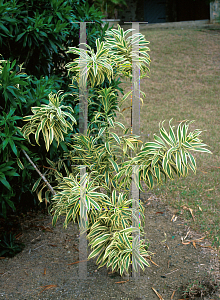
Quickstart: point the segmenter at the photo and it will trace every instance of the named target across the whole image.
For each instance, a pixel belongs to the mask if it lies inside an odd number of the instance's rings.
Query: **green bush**
[[[69,87],[71,82],[67,75],[64,66],[71,58],[66,52],[69,46],[79,45],[79,24],[73,22],[94,21],[95,23],[87,25],[87,40],[91,47],[95,47],[95,41],[98,36],[102,37],[106,29],[101,27],[102,14],[83,0],[59,0],[41,1],[31,0],[27,1],[21,0],[8,1],[0,0],[0,43],[2,58],[0,64],[0,214],[7,218],[7,210],[27,210],[39,204],[32,188],[38,177],[33,166],[27,160],[22,150],[26,151],[33,161],[43,173],[48,172],[46,165],[46,156],[52,161],[57,162],[67,148],[66,144],[70,139],[70,132],[65,135],[65,143],[61,142],[58,150],[55,140],[51,146],[48,154],[41,136],[39,140],[39,147],[26,143],[19,129],[22,125],[22,118],[31,113],[31,108],[35,106],[48,105],[49,101],[48,97],[51,92],[55,93],[59,90],[65,89],[67,95],[63,104],[71,107],[77,120],[78,106],[76,97],[70,95],[78,92],[76,87]],[[74,124],[71,133],[78,133],[78,126]],[[89,122],[93,118],[93,107],[89,111]]]
[[[10,1],[0,0],[0,41],[1,53],[4,59],[12,61],[16,59],[18,64],[23,64],[27,74],[36,76],[38,79],[42,76],[49,76],[53,74],[63,75],[65,71],[63,67],[69,60],[66,50],[71,46],[76,46],[79,42],[79,24],[75,22],[89,22],[94,21],[94,24],[87,24],[87,38],[88,44],[94,47],[95,39],[103,33],[101,25],[102,12],[97,11],[92,5],[91,8],[85,0],[40,0],[28,0],[30,1],[18,0]]]

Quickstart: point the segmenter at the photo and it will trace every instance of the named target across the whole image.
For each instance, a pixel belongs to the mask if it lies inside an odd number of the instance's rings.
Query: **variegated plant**
[[[141,181],[145,182],[149,188],[153,188],[154,184],[162,182],[162,176],[166,180],[167,177],[172,180],[174,179],[174,175],[185,177],[190,169],[195,173],[196,171],[196,161],[191,152],[196,151],[210,153],[212,152],[205,148],[207,145],[200,140],[199,135],[203,132],[197,129],[192,132],[188,133],[189,124],[193,122],[185,121],[182,126],[182,121],[178,126],[176,136],[174,132],[173,127],[169,122],[169,131],[167,132],[162,123],[159,130],[160,132],[160,136],[154,135],[154,142],[146,142],[141,148],[137,156],[127,161],[122,165],[121,169],[117,174],[115,180],[120,180],[120,186],[129,187],[131,183],[132,170],[134,165],[137,173],[136,182],[140,189],[142,190]]]
[[[73,81],[83,86],[87,84],[95,90],[96,95],[89,95],[88,102],[93,96],[97,97],[97,110],[86,134],[75,134],[69,146],[71,150],[65,154],[64,159],[68,160],[72,167],[71,172],[66,170],[67,176],[63,176],[57,172],[57,185],[51,201],[51,208],[54,225],[60,215],[66,215],[65,226],[71,221],[81,223],[88,233],[89,244],[92,250],[89,258],[97,257],[97,264],[101,267],[105,265],[115,271],[119,271],[121,275],[129,271],[132,263],[133,271],[137,271],[138,267],[150,266],[145,258],[151,254],[148,250],[148,245],[143,238],[144,210],[141,201],[139,201],[138,209],[142,218],[138,221],[132,212],[136,205],[138,200],[130,199],[129,195],[133,171],[135,175],[135,184],[142,190],[141,182],[145,182],[149,188],[162,182],[164,178],[174,179],[175,174],[179,177],[188,175],[189,169],[196,172],[196,162],[191,152],[195,151],[211,153],[199,137],[202,131],[198,130],[188,133],[190,122],[184,122],[178,126],[176,136],[170,122],[168,133],[162,124],[159,128],[160,136],[154,135],[154,142],[147,142],[139,149],[140,140],[138,136],[131,135],[121,122],[116,121],[115,116],[116,112],[120,112],[120,105],[132,92],[128,92],[121,100],[113,88],[104,88],[100,86],[107,77],[110,83],[112,78],[119,76],[131,78],[132,74],[132,61],[136,62],[142,76],[146,76],[149,71],[148,67],[150,62],[148,43],[141,33],[130,36],[131,30],[123,31],[119,25],[117,30],[113,29],[107,32],[104,41],[97,40],[96,44],[97,48],[96,52],[87,45],[87,50],[73,48],[68,51],[81,56],[66,66],[72,76]],[[68,107],[60,106],[59,94],[50,96],[50,103],[39,108],[33,108],[34,116],[28,116],[25,120],[29,122],[23,129],[24,135],[28,138],[31,133],[35,134],[36,143],[42,130],[47,150],[55,137],[58,143],[64,138],[63,133],[72,128],[70,123],[66,120],[67,116],[74,123],[73,111]],[[88,179],[85,174],[82,178],[80,183],[79,169],[77,165],[87,166]],[[123,135],[119,135],[114,132],[116,125],[125,131]],[[94,122],[98,128],[98,134],[94,133],[92,127]],[[141,239],[132,234],[140,232]],[[81,199],[83,203],[83,208],[79,206]],[[129,154],[132,149],[133,157]],[[139,44],[139,50],[135,50]]]
[[[34,134],[36,142],[39,146],[39,137],[41,132],[42,132],[47,152],[49,148],[54,139],[56,140],[58,145],[60,141],[64,141],[64,134],[67,134],[68,130],[73,130],[72,124],[66,119],[69,118],[73,123],[77,123],[73,115],[73,109],[69,106],[60,105],[64,96],[60,97],[62,93],[60,90],[57,94],[49,93],[49,104],[44,106],[44,104],[39,107],[32,107],[31,109],[34,115],[27,116],[22,119],[28,123],[22,128],[22,132],[25,138],[29,139],[30,134]]]
[[[118,29],[113,29],[106,32],[105,43],[106,48],[109,49],[108,53],[115,61],[118,73],[126,77],[132,78],[132,64],[135,62],[137,66],[140,71],[140,76],[143,77],[147,75],[149,71],[150,57],[148,51],[150,50],[148,46],[149,42],[145,39],[144,35],[140,33],[130,34],[134,29],[129,29],[125,31],[118,25]]]
[[[140,72],[141,78],[147,75],[149,71],[150,57],[147,52],[150,50],[147,45],[150,44],[141,33],[136,33],[129,36],[129,34],[135,29],[131,29],[124,31],[118,24],[118,29],[113,29],[106,32],[105,40],[100,43],[99,38],[96,42],[97,51],[96,52],[89,46],[85,44],[88,50],[71,47],[68,52],[69,53],[80,55],[80,57],[66,65],[68,71],[74,73],[72,80],[81,81],[84,87],[86,82],[92,86],[102,84],[106,77],[107,77],[110,82],[114,74],[114,69],[117,73],[117,76],[121,75],[125,77],[132,78],[132,61],[135,62]]]

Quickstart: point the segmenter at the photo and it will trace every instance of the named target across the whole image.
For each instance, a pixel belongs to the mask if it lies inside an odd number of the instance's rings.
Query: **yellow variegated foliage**
[[[118,73],[128,77],[132,78],[132,67],[135,62],[140,72],[141,77],[145,76],[149,73],[150,57],[147,52],[150,51],[148,46],[149,42],[145,39],[144,35],[140,33],[136,33],[131,35],[131,32],[135,29],[129,29],[125,31],[118,24],[118,29],[112,29],[106,32],[105,41],[105,45],[109,50],[109,54],[114,60],[118,69]]]
[[[86,82],[92,86],[102,84],[107,76],[110,83],[116,69],[117,74],[127,77],[132,78],[132,66],[135,61],[137,67],[140,71],[141,78],[145,76],[149,73],[150,56],[147,52],[150,50],[147,45],[150,44],[140,32],[130,36],[129,35],[133,29],[125,31],[118,24],[118,29],[112,29],[106,32],[105,41],[100,42],[98,38],[96,42],[97,51],[96,52],[89,46],[85,44],[87,50],[74,47],[71,47],[67,53],[72,53],[80,56],[72,62],[67,64],[66,66],[69,72],[73,72],[72,81],[76,80],[82,86],[86,86]]]
[[[27,122],[28,122],[21,130],[25,138],[29,139],[30,134],[34,134],[36,142],[39,146],[39,137],[41,132],[42,132],[47,152],[49,148],[54,139],[56,140],[58,145],[60,141],[64,141],[64,134],[68,134],[68,130],[73,130],[72,124],[66,119],[69,118],[73,123],[77,123],[73,115],[73,109],[69,106],[60,105],[62,100],[64,96],[60,97],[62,93],[61,91],[55,94],[51,93],[49,95],[49,104],[44,106],[44,104],[39,107],[32,107],[31,109],[34,115],[27,116],[22,119]]]
[[[70,72],[74,72],[73,80],[78,80],[76,81],[82,85],[80,86],[85,86],[86,82],[92,86],[102,84],[106,76],[110,82],[113,76],[113,69],[112,62],[108,53],[108,49],[105,47],[104,42],[100,42],[98,38],[96,41],[97,52],[95,53],[93,49],[89,45],[85,44],[88,50],[76,48],[77,47],[71,47],[67,53],[71,53],[79,55],[80,57],[76,59],[72,62],[67,64],[66,67]]]
[[[192,132],[188,133],[189,124],[193,122],[189,122],[185,121],[182,126],[182,121],[178,126],[176,136],[170,121],[169,126],[169,131],[167,132],[162,123],[159,130],[160,132],[160,136],[154,135],[154,142],[148,142],[143,145],[137,156],[125,162],[122,166],[120,172],[116,175],[115,180],[119,180],[120,178],[121,185],[130,186],[131,182],[132,166],[136,166],[138,171],[137,184],[142,191],[141,181],[145,182],[149,188],[153,188],[155,182],[160,184],[162,181],[162,177],[173,179],[175,174],[179,177],[183,177],[187,176],[190,169],[195,173],[196,171],[196,161],[191,152],[196,151],[210,153],[212,152],[205,148],[206,146],[198,136],[203,132],[197,129]]]
[[[94,87],[95,95],[89,95],[88,100],[97,95],[97,110],[86,134],[75,134],[68,145],[72,149],[63,156],[71,164],[72,170],[65,178],[57,173],[58,186],[51,202],[51,208],[54,225],[60,215],[66,215],[65,226],[71,221],[77,221],[83,229],[88,229],[88,238],[92,251],[88,258],[97,257],[97,264],[101,267],[105,265],[115,271],[119,271],[122,276],[124,272],[128,273],[131,265],[134,272],[140,267],[149,266],[145,258],[150,255],[147,245],[142,237],[139,241],[139,236],[143,236],[144,211],[140,199],[129,199],[129,194],[132,181],[132,172],[137,186],[142,190],[141,181],[145,182],[149,188],[153,188],[154,184],[161,183],[163,178],[173,179],[175,174],[180,177],[188,175],[188,170],[196,171],[196,162],[191,152],[195,151],[211,153],[199,137],[202,131],[198,130],[188,133],[189,122],[179,123],[176,136],[170,122],[168,132],[162,124],[159,129],[160,136],[154,135],[154,141],[145,143],[139,148],[140,141],[138,136],[130,134],[123,124],[115,120],[115,114],[120,111],[119,106],[133,92],[128,92],[120,101],[116,92],[113,88],[104,88],[100,86],[107,77],[110,83],[113,77],[121,76],[132,78],[132,65],[134,61],[142,77],[148,74],[150,61],[148,43],[140,32],[129,36],[133,30],[124,31],[119,25],[117,29],[108,30],[103,42],[96,41],[97,48],[96,52],[87,45],[87,50],[72,48],[67,51],[80,56],[68,64],[66,69],[73,74],[73,81],[78,82],[79,87],[84,88],[87,82],[90,87]],[[39,107],[31,108],[34,115],[24,118],[29,123],[22,128],[24,136],[28,138],[31,133],[35,134],[36,143],[39,143],[39,136],[42,131],[47,150],[55,137],[58,143],[64,139],[64,134],[73,127],[65,118],[69,118],[74,124],[75,119],[71,108],[60,105],[59,94],[50,95],[49,104]],[[87,166],[88,178],[84,174],[80,183],[79,169],[76,165]],[[114,132],[115,126],[119,126],[125,133],[120,136]],[[138,219],[134,211],[140,214],[142,218]],[[93,134],[94,124],[98,133]],[[33,187],[37,188],[39,182]]]

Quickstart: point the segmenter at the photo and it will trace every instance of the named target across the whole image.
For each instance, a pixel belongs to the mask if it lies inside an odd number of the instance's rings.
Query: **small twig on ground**
[[[177,270],[174,270],[171,272],[164,275],[169,275],[179,270],[180,269],[175,269]]]
[[[41,247],[45,245],[45,244],[42,245],[32,250],[36,250]]]
[[[10,271],[8,271],[2,274],[2,276],[3,276],[8,273],[10,273]]]

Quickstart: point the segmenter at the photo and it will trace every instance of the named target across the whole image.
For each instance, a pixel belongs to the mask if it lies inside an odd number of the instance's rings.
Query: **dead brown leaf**
[[[45,291],[46,290],[51,289],[49,288],[57,287],[57,285],[45,285],[47,286],[43,286],[43,290],[40,292],[39,293],[39,294]]]
[[[74,246],[72,247],[79,252],[79,249]]]
[[[182,206],[183,209],[189,210],[192,216],[194,221],[195,221],[195,216],[193,214],[193,209],[189,208],[186,206]]]
[[[46,268],[44,268],[44,272],[43,275],[46,275]]]
[[[114,282],[118,284],[119,283],[125,283],[129,281],[129,279],[125,281]]]
[[[210,246],[212,245],[210,245],[206,246],[198,244],[200,247],[209,248],[213,250],[216,250]]]
[[[209,172],[202,171],[201,169],[201,172],[207,174]]]
[[[192,242],[194,247],[195,247],[196,250],[196,241],[197,243],[200,242],[203,238],[204,240],[205,236],[199,239],[191,240],[192,241],[183,242],[183,238],[181,236],[181,240],[183,245],[187,245],[191,243]]]
[[[131,106],[130,106],[128,107],[127,107],[123,109],[122,109],[121,113],[122,112],[126,110],[131,108]]]
[[[77,261],[69,264],[67,265],[71,265],[83,262],[88,261],[88,259],[87,260]]]
[[[164,300],[162,296],[152,287],[153,290],[160,300]]]
[[[15,238],[18,239],[22,236],[22,233],[20,233],[16,235]]]
[[[148,259],[155,265],[158,267],[160,266],[158,265],[153,261],[152,261],[151,257],[145,257]]]
[[[172,300],[176,291],[174,290],[172,294],[171,299]]]
[[[194,248],[197,249],[196,246],[196,245],[195,241],[192,241]]]

